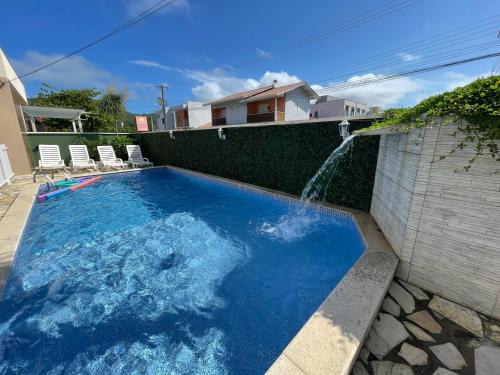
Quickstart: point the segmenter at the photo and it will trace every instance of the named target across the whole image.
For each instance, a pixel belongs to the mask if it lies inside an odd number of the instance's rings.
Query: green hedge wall
[[[175,139],[171,140],[167,132],[137,134],[137,139],[145,156],[150,158],[157,166],[167,164],[240,181],[293,194],[299,195],[309,179],[313,176],[332,151],[341,143],[337,122],[316,122],[299,124],[237,127],[225,127],[226,140],[219,140],[216,129],[201,129],[175,132]],[[358,209],[369,211],[376,167],[379,141],[379,136],[356,137],[352,156],[343,161],[340,175],[332,181],[327,192],[326,200],[331,203]],[[365,122],[351,122],[351,131],[371,125]]]

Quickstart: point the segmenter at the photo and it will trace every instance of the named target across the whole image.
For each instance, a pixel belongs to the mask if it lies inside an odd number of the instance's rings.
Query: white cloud
[[[168,66],[154,61],[144,60],[128,60],[129,63],[141,66],[148,67],[157,68],[169,71],[173,71],[174,69]]]
[[[404,61],[408,61],[407,62],[419,59],[422,57],[420,55],[416,55],[409,53],[399,53],[398,56],[399,57]]]
[[[337,97],[355,100],[371,106],[379,106],[386,107],[397,104],[411,95],[418,93],[426,88],[426,81],[408,77],[403,77],[397,79],[379,82],[366,85],[348,88],[336,91],[333,87],[331,91],[329,89],[319,85],[311,85],[315,90],[319,90],[319,95],[331,95]],[[367,81],[376,80],[385,76],[370,73],[364,75],[351,77],[345,82],[349,83],[362,80]]]
[[[273,57],[273,54],[270,52],[265,51],[259,48],[256,48],[256,53],[257,51],[258,56],[267,59],[269,59]]]
[[[134,17],[147,10],[157,4],[159,0],[125,0],[127,13],[129,17]],[[167,14],[171,12],[180,11],[184,12],[189,14],[191,7],[189,0],[175,0],[171,4],[160,10],[157,14]]]
[[[76,55],[61,61],[56,64],[24,78],[21,81],[40,81],[46,83],[68,87],[89,87],[102,88],[113,82],[119,81],[119,78],[115,76],[110,72],[92,63],[82,56]],[[61,54],[45,54],[35,51],[28,51],[21,59],[11,59],[12,63],[18,75],[22,75],[63,57]]]
[[[240,78],[228,74],[227,70],[218,68],[211,71],[196,71],[190,70],[184,71],[187,77],[199,83],[199,84],[192,88],[192,92],[197,99],[204,102],[216,99],[234,93],[253,89],[262,86],[272,84],[273,80],[277,80],[279,85],[284,85],[300,81],[298,77],[283,71],[279,72],[274,72],[266,71],[260,79],[246,78]]]

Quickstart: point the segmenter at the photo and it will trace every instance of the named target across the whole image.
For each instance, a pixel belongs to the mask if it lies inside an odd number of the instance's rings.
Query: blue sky
[[[409,0],[298,1],[282,0],[227,1],[177,0],[174,5],[104,42],[44,71],[22,80],[30,95],[36,95],[43,81],[60,88],[91,87],[101,90],[111,84],[128,91],[128,110],[135,112],[149,112],[157,110],[155,84],[164,83],[170,86],[167,97],[169,104],[174,105],[190,100],[208,100],[237,91],[253,88],[276,79],[283,85],[302,78],[323,93],[328,93],[326,86],[367,77],[375,77],[393,72],[469,56],[500,51],[500,41],[497,37],[500,26],[500,2],[488,0]],[[4,2],[0,26],[0,45],[19,74],[29,71],[95,39],[152,5],[159,0],[76,0],[28,1],[19,0]],[[412,104],[428,96],[469,82],[479,76],[488,74],[500,59],[493,59],[412,77],[350,89],[330,94],[359,100],[371,105],[390,107]],[[309,41],[279,53],[270,53],[294,42],[336,26],[345,22],[356,22],[356,26],[344,31],[323,34],[320,41]],[[408,7],[368,22],[363,18],[375,9],[394,9],[399,5]],[[431,38],[454,29],[484,20],[489,20],[438,40]],[[426,39],[421,45],[414,44]]]

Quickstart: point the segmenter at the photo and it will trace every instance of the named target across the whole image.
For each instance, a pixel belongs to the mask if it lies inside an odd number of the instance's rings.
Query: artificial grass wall
[[[141,133],[136,136],[144,154],[157,165],[168,164],[192,170],[236,180],[297,195],[300,195],[307,182],[316,172],[330,154],[342,141],[338,128],[338,122],[317,122],[300,124],[232,127],[224,127],[225,140],[219,140],[216,128],[181,131],[175,131],[175,139],[170,139],[168,132]],[[356,137],[351,157],[347,156],[342,160],[339,176],[333,179],[327,191],[326,200],[331,203],[358,209],[369,211],[377,161],[379,136]],[[351,131],[371,125],[365,122],[351,122]]]

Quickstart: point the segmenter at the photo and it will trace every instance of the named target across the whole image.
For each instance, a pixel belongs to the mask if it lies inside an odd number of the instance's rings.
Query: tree
[[[106,114],[113,117],[115,126],[116,135],[118,135],[118,121],[123,119],[126,113],[126,109],[124,104],[126,96],[126,92],[118,92],[114,87],[110,86],[102,96],[99,100],[99,111],[104,114]]]

